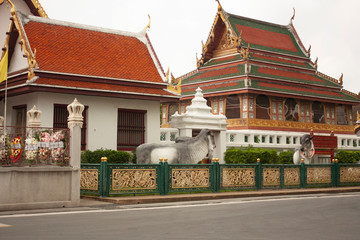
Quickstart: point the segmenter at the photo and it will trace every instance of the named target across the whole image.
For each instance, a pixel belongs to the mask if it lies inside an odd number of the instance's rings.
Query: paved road
[[[65,239],[169,239],[277,239],[296,239],[331,239],[337,240],[344,239],[360,239],[360,193],[345,193],[347,194],[289,196],[258,198],[232,199],[212,201],[179,203],[124,206],[107,205],[93,210],[64,212],[42,213],[6,216],[0,216],[0,240]]]

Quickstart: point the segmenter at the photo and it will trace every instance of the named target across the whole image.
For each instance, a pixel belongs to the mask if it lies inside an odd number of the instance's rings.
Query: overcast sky
[[[120,30],[135,32],[141,31],[148,23],[148,13],[151,17],[151,27],[148,33],[155,50],[165,71],[169,67],[176,78],[196,68],[196,54],[201,55],[201,41],[206,41],[216,14],[218,3],[214,0],[100,0],[39,0],[50,18]],[[314,62],[318,56],[318,71],[338,79],[343,72],[344,88],[357,94],[360,90],[360,82],[358,77],[360,46],[360,26],[360,1],[356,0],[255,0],[248,1],[233,0],[220,0],[224,10],[233,14],[283,25],[287,25],[293,13],[293,8],[297,9],[293,24],[300,38],[307,49],[311,43],[311,57]]]

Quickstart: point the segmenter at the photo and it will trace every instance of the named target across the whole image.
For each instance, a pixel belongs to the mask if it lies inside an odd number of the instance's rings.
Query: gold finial
[[[257,162],[260,163],[260,158],[257,158]]]
[[[148,30],[149,28],[150,30],[151,18],[149,14],[148,15],[149,21],[147,26],[145,27],[145,31],[147,34]]]
[[[175,78],[173,75],[172,71],[170,74],[171,76],[171,83],[174,84],[176,79]]]
[[[301,161],[301,163],[304,163],[304,158],[302,158]]]
[[[343,73],[341,73],[341,75],[339,79],[339,84],[342,85],[343,85]]]
[[[168,83],[170,82],[169,79],[170,68],[168,67],[166,74],[166,79]]]
[[[196,52],[196,58],[197,68],[201,68],[199,67],[203,64],[203,60],[199,60]]]
[[[222,8],[221,4],[219,0],[215,0],[218,2],[218,11],[221,11],[222,9]]]
[[[295,15],[295,8],[293,8],[293,14],[290,20],[290,24],[292,24],[293,19],[294,21]]]
[[[163,162],[163,158],[159,158],[159,161],[162,162]]]
[[[108,158],[107,160],[107,157],[102,157],[101,160],[101,162],[107,162]]]
[[[11,6],[11,10],[10,10],[12,17],[16,12],[15,5],[9,0],[7,0],[7,3]],[[1,4],[5,1],[3,0],[3,2]]]
[[[168,162],[168,159],[166,158],[164,158],[164,162]]]
[[[314,63],[315,67],[316,70],[318,66],[318,57],[317,57]]]
[[[311,45],[309,45],[309,47],[307,51],[306,51],[308,55],[308,57],[310,57]]]

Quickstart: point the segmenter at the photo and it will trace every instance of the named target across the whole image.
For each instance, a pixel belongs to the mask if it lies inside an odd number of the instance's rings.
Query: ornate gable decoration
[[[239,52],[241,48],[242,42],[241,33],[238,37],[234,30],[231,26],[228,20],[227,14],[223,9],[219,1],[218,2],[218,10],[214,21],[209,35],[207,40],[205,44],[202,43],[202,55],[200,59],[197,58],[197,67],[200,67],[207,61],[212,57],[213,46],[215,39],[215,35],[216,27],[221,20],[225,26],[225,30],[217,46],[217,50],[225,50],[234,48]]]
[[[24,57],[26,57],[28,62],[28,80],[30,80],[35,76],[34,69],[35,69],[37,65],[36,58],[36,49],[34,49],[34,52],[32,51],[28,41],[20,19],[17,12],[16,11],[15,6],[10,0],[6,0],[7,2],[11,7],[11,21],[9,29],[9,34],[12,30],[14,26],[19,35],[19,42],[21,49],[24,53]],[[10,34],[7,37],[5,44],[3,51],[4,51],[4,49],[9,48]],[[2,3],[0,0],[0,4]]]

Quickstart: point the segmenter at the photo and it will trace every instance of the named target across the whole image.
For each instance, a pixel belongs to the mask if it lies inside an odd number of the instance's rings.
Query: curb
[[[105,202],[122,205],[132,205],[139,204],[160,203],[179,202],[190,201],[195,201],[214,200],[221,199],[238,198],[255,197],[276,196],[289,195],[312,194],[332,194],[339,193],[356,192],[360,192],[360,186],[355,187],[349,187],[327,188],[296,189],[267,190],[249,191],[234,192],[212,193],[202,193],[186,194],[158,195],[137,196],[109,197],[87,196],[84,195],[80,198],[86,199],[90,199]]]

